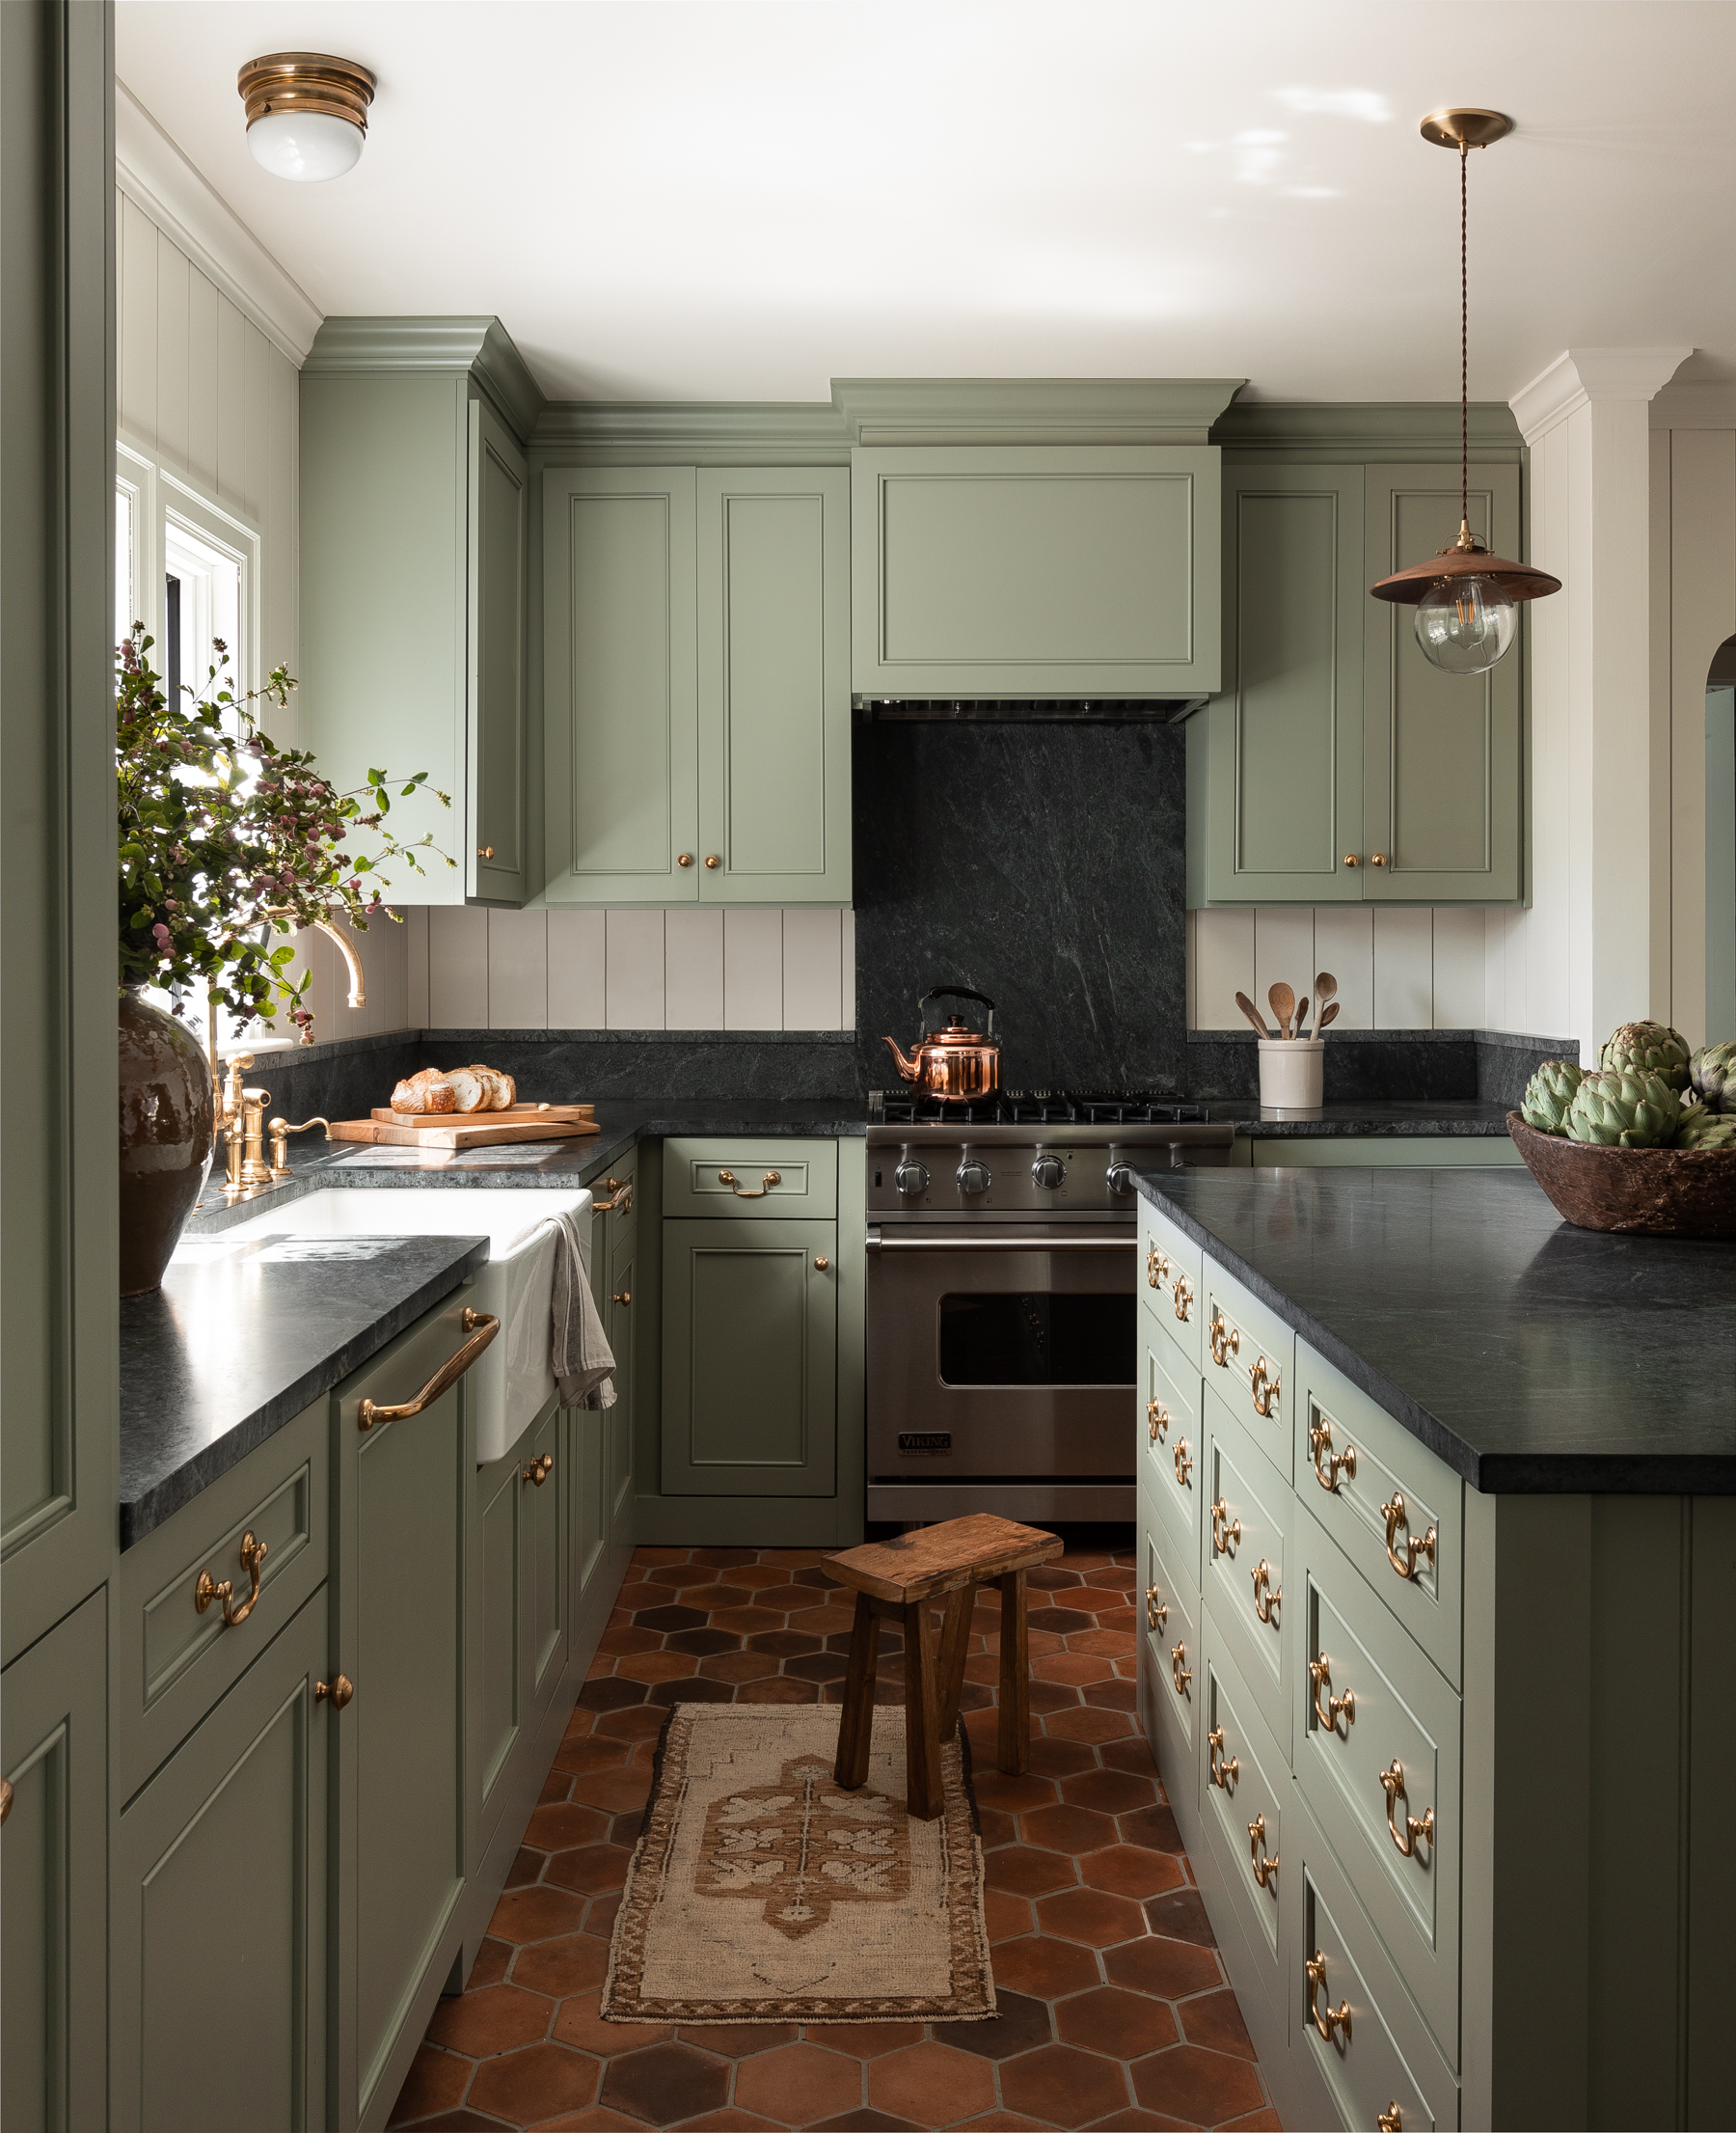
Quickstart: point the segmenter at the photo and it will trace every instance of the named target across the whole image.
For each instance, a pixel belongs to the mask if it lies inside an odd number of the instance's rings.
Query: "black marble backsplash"
[[[448,1069],[480,1060],[513,1075],[526,1101],[583,1101],[688,1099],[859,1099],[855,1079],[854,1032],[486,1030],[453,1031],[421,1032],[417,1064]]]

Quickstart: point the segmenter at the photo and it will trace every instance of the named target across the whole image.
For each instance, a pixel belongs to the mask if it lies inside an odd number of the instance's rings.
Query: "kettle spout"
[[[917,1060],[907,1057],[893,1038],[886,1036],[882,1039],[891,1053],[899,1074],[904,1080],[916,1080],[919,1069]]]

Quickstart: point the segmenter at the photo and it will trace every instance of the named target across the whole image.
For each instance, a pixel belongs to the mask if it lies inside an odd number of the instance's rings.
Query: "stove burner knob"
[[[930,1183],[930,1173],[926,1164],[913,1158],[906,1156],[901,1158],[894,1171],[895,1185],[900,1192],[911,1195],[919,1194],[926,1190]]]
[[[1067,1167],[1062,1159],[1051,1154],[1040,1154],[1032,1163],[1031,1172],[1033,1183],[1039,1187],[1049,1190],[1060,1189],[1067,1181]]]
[[[960,1164],[956,1174],[956,1182],[961,1191],[969,1194],[985,1192],[989,1190],[991,1180],[990,1168],[984,1162],[966,1155]]]
[[[1111,1162],[1106,1173],[1106,1181],[1110,1190],[1119,1195],[1125,1195],[1133,1189],[1133,1174],[1129,1164],[1121,1161]]]

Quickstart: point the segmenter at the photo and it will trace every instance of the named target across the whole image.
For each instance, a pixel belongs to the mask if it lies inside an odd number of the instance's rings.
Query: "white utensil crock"
[[[1260,1100],[1263,1108],[1316,1110],[1322,1105],[1324,1039],[1317,1037],[1311,1039],[1258,1039],[1260,1058]]]

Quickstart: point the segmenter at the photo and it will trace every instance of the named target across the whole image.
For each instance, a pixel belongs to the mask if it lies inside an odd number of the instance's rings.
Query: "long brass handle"
[[[1407,1798],[1401,1763],[1396,1757],[1391,1765],[1379,1774],[1386,1797],[1386,1810],[1389,1832],[1397,1850],[1405,1857],[1416,1857],[1419,1843],[1427,1845],[1432,1854],[1434,1840],[1434,1811],[1431,1806],[1421,1819],[1406,1814],[1402,1833],[1395,1820],[1395,1806]],[[1419,1860],[1419,1864],[1426,1867],[1426,1862]]]
[[[1263,1815],[1260,1815],[1247,1826],[1250,1839],[1252,1871],[1259,1886],[1266,1890],[1276,1881],[1279,1870],[1279,1859],[1277,1854],[1264,1855],[1265,1826]]]
[[[364,1433],[380,1423],[414,1417],[439,1399],[470,1367],[494,1340],[501,1326],[498,1317],[466,1307],[460,1321],[470,1339],[442,1365],[412,1402],[385,1407],[366,1398],[360,1405],[357,1424]]]
[[[610,1180],[610,1185],[614,1196],[607,1201],[593,1203],[593,1214],[599,1216],[628,1212],[632,1205],[633,1188],[631,1182],[616,1187],[615,1181]]]
[[[1226,1500],[1220,1497],[1211,1504],[1210,1511],[1212,1549],[1214,1554],[1232,1553],[1243,1535],[1239,1519],[1231,1520]]]
[[[1194,1463],[1185,1439],[1180,1439],[1175,1449],[1174,1463],[1177,1481],[1183,1488],[1190,1486],[1189,1477]]]
[[[1431,1571],[1436,1567],[1437,1528],[1432,1523],[1422,1537],[1408,1537],[1403,1541],[1404,1554],[1401,1559],[1395,1545],[1398,1533],[1407,1529],[1407,1508],[1402,1493],[1396,1490],[1394,1496],[1381,1507],[1386,1528],[1386,1549],[1393,1568],[1402,1578],[1415,1581],[1419,1574],[1417,1567],[1419,1555],[1425,1556]]]
[[[0,1777],[0,1827],[3,1827],[12,1810],[14,1794],[13,1786],[9,1780]]]
[[[1149,1247],[1147,1258],[1147,1272],[1148,1285],[1153,1288],[1159,1287],[1162,1280],[1168,1278],[1172,1267],[1167,1257],[1154,1245]]]
[[[1266,1357],[1262,1354],[1257,1358],[1250,1379],[1251,1397],[1256,1411],[1263,1417],[1270,1417],[1275,1411],[1279,1402],[1281,1386],[1280,1374],[1272,1369]]]
[[[1322,1952],[1316,1951],[1305,1963],[1308,2013],[1320,2036],[1331,2044],[1335,2030],[1342,2030],[1347,2043],[1351,2035],[1351,2016],[1347,2000],[1342,2001],[1338,2009],[1333,2010],[1328,2002],[1322,2007],[1316,1996],[1325,1985],[1325,1959]]]
[[[241,1566],[250,1573],[251,1587],[248,1598],[237,1607],[232,1602],[232,1580],[214,1582],[208,1570],[202,1571],[195,1589],[195,1610],[203,1615],[215,1600],[221,1600],[225,1626],[235,1627],[245,1622],[258,1603],[261,1583],[261,1567],[268,1551],[267,1544],[257,1540],[250,1529],[243,1536],[239,1551]]]
[[[1155,1443],[1166,1432],[1170,1419],[1167,1409],[1160,1401],[1153,1399],[1147,1403],[1147,1417],[1150,1441]]]
[[[735,1196],[746,1198],[763,1197],[771,1188],[782,1183],[780,1173],[774,1170],[769,1170],[764,1173],[761,1186],[756,1189],[748,1189],[742,1186],[731,1170],[721,1169],[718,1173],[719,1183],[730,1186]]]
[[[1282,1600],[1282,1589],[1271,1585],[1271,1572],[1269,1564],[1263,1557],[1252,1573],[1255,1610],[1260,1620],[1265,1624],[1277,1626]]]
[[[1340,1472],[1352,1481],[1356,1475],[1357,1456],[1355,1446],[1347,1444],[1342,1455],[1332,1452],[1332,1428],[1323,1422],[1310,1426],[1309,1442],[1311,1459],[1318,1485],[1329,1492],[1337,1492]],[[1328,1455],[1326,1464],[1322,1468],[1320,1456],[1323,1451]]]
[[[1338,1717],[1342,1714],[1346,1722],[1343,1737],[1348,1738],[1348,1730],[1355,1720],[1355,1696],[1353,1690],[1335,1696],[1330,1694],[1331,1682],[1329,1658],[1322,1654],[1310,1662],[1308,1670],[1313,1683],[1312,1698],[1315,1717],[1321,1729],[1336,1734]],[[1320,1691],[1323,1687],[1329,1692],[1327,1705],[1323,1709],[1320,1702]]]
[[[316,1682],[314,1687],[314,1698],[316,1702],[330,1700],[335,1710],[342,1710],[354,1697],[354,1683],[339,1671],[330,1683],[322,1681]]]
[[[1159,1587],[1154,1584],[1147,1588],[1145,1597],[1148,1627],[1153,1631],[1159,1631],[1165,1627],[1169,1610],[1166,1603],[1159,1600]]]
[[[1239,1775],[1239,1760],[1234,1755],[1220,1764],[1219,1757],[1224,1745],[1223,1730],[1219,1727],[1212,1729],[1208,1736],[1209,1766],[1210,1782],[1225,1791],[1233,1791]]]
[[[555,1463],[553,1454],[545,1452],[539,1459],[531,1461],[523,1470],[521,1480],[540,1489],[549,1477]]]
[[[1180,1696],[1187,1696],[1187,1687],[1193,1677],[1192,1670],[1185,1666],[1185,1642],[1180,1642],[1171,1650],[1172,1675],[1176,1691]]]

